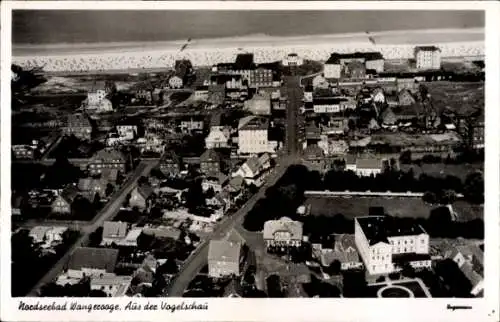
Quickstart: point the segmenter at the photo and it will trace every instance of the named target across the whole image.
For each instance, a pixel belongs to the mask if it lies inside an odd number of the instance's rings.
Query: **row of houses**
[[[329,59],[325,62],[324,66],[325,78],[338,79],[344,78],[351,79],[365,79],[368,73],[380,73],[384,72],[384,66],[385,62],[384,58],[380,52],[356,52],[346,54],[334,53],[330,55]],[[416,63],[417,70],[433,70],[440,69],[441,65],[441,50],[435,46],[416,46],[414,52],[414,56]]]

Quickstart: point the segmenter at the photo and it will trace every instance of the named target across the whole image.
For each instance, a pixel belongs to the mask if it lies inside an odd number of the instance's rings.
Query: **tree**
[[[439,198],[438,198],[440,203],[443,204],[451,204],[456,201],[457,197],[455,191],[451,190],[442,190],[440,193]]]
[[[89,247],[94,247],[99,246],[102,241],[103,235],[103,226],[99,227],[93,232],[89,234]]]
[[[464,197],[469,201],[475,203],[484,203],[484,183],[483,172],[477,171],[467,175],[464,184]]]
[[[117,185],[121,185],[123,182],[125,178],[124,177],[123,173],[120,171],[119,170],[117,174],[116,183]]]
[[[328,267],[327,272],[329,275],[336,275],[340,274],[341,270],[341,264],[339,260],[335,259]]]
[[[170,257],[169,257],[165,263],[157,268],[157,273],[162,274],[177,274],[178,272],[178,268],[176,263],[174,259]]]
[[[147,177],[143,176],[141,176],[138,180],[138,185],[141,186],[149,184],[149,181]]]
[[[435,204],[437,202],[437,198],[436,194],[430,191],[427,191],[423,194],[422,199],[423,201],[430,204]]]
[[[105,193],[106,197],[109,197],[114,191],[114,186],[110,183],[108,183],[106,187]]]
[[[100,209],[101,205],[101,198],[99,193],[97,192],[94,197],[93,204],[94,209]]]

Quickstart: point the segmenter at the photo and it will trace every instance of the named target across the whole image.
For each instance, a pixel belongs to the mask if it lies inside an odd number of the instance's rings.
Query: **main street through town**
[[[245,216],[254,206],[259,199],[263,198],[268,187],[274,185],[285,172],[289,165],[293,163],[291,158],[286,157],[278,161],[279,163],[267,179],[265,185],[261,187],[259,191],[250,198],[237,212],[221,221],[215,229],[195,250],[192,254],[183,264],[178,274],[164,295],[172,297],[181,297],[189,284],[207,263],[208,249],[210,240],[224,239],[231,230],[241,223]]]
[[[286,94],[288,99],[287,118],[287,133],[285,153],[277,158],[277,164],[274,170],[267,179],[265,184],[234,214],[224,219],[215,229],[194,251],[182,266],[178,274],[166,291],[164,295],[172,297],[181,297],[187,288],[189,284],[207,263],[209,243],[211,239],[223,239],[229,234],[231,230],[241,223],[246,215],[254,206],[258,200],[264,197],[267,189],[278,181],[282,177],[289,165],[294,164],[297,160],[298,153],[297,112],[301,105],[303,94],[300,85],[300,79],[294,76],[285,78]]]
[[[129,178],[119,190],[113,194],[106,206],[96,215],[92,222],[81,230],[81,235],[69,248],[66,252],[59,260],[38,282],[29,293],[28,296],[38,296],[38,292],[42,285],[52,282],[62,271],[77,247],[84,246],[87,242],[90,234],[98,228],[103,225],[104,221],[111,220],[118,212],[126,197],[134,188],[138,180],[142,176],[147,175],[158,162],[158,161],[151,160],[141,162]]]

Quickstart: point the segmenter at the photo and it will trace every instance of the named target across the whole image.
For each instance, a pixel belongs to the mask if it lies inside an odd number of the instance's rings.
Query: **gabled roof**
[[[200,162],[220,162],[220,155],[213,149],[207,149],[200,157]]]
[[[74,199],[78,196],[79,192],[79,191],[76,186],[70,185],[65,188],[64,188],[60,194],[61,198],[62,198],[68,202],[68,203],[72,203]]]
[[[310,145],[308,145],[304,151],[304,154],[306,158],[311,159],[315,158],[313,159],[323,158],[324,156],[324,152],[318,145],[314,144]]]
[[[119,222],[109,221],[105,221],[103,224],[103,238],[125,238],[127,234],[128,225],[126,222],[122,222],[118,221]]]
[[[209,245],[208,260],[218,261],[233,262],[239,263],[240,258],[240,254],[241,244],[225,240],[211,240]]]
[[[397,118],[395,114],[390,107],[387,107],[381,114],[382,121],[384,124],[388,124],[391,125],[396,123],[397,122]]]
[[[144,184],[142,185],[137,187],[137,192],[145,199],[149,198],[154,192],[154,189],[148,184]]]
[[[288,231],[291,235],[291,239],[298,240],[302,240],[303,227],[302,223],[298,221],[294,221],[287,217],[283,217],[278,220],[272,220],[264,222],[264,226],[263,239],[274,239],[274,233],[278,231]]]
[[[105,272],[113,272],[115,268],[117,262],[118,256],[119,251],[117,249],[101,248],[82,247],[78,247],[74,252],[71,257],[68,264],[68,269],[79,270],[83,268],[102,269],[107,271]]]
[[[244,178],[240,176],[232,177],[228,184],[229,186],[235,190],[238,190],[242,188],[244,182]]]

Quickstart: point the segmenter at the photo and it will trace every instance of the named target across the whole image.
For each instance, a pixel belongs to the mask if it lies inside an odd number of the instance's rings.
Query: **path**
[[[42,286],[53,281],[61,272],[71,256],[77,247],[84,246],[87,242],[90,234],[103,224],[103,221],[112,220],[119,210],[125,199],[126,195],[134,189],[139,178],[144,175],[147,175],[156,164],[152,162],[141,162],[137,167],[132,175],[118,191],[113,194],[109,201],[88,226],[84,227],[83,233],[58,261],[38,282],[32,289],[28,295],[29,296],[38,296],[38,292],[41,287]]]

